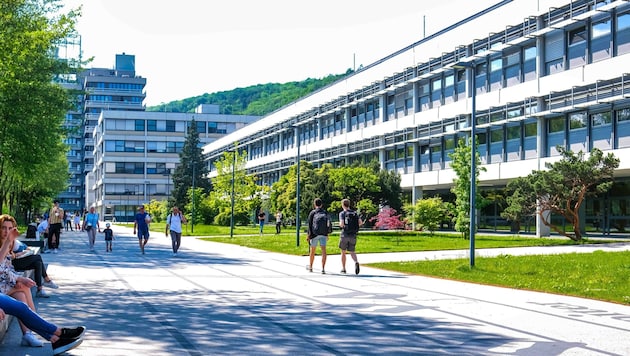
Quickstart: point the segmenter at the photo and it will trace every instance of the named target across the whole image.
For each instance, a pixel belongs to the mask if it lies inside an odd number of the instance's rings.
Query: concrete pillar
[[[536,236],[539,237],[549,237],[551,232],[551,228],[543,224],[540,214],[536,214]],[[547,220],[548,220],[550,216],[550,212],[548,211],[541,212]]]

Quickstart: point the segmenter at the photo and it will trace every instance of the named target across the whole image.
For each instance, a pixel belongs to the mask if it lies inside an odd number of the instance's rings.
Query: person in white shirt
[[[47,232],[49,224],[48,223],[47,217],[44,217],[41,221],[37,227],[36,239],[37,238],[39,240],[43,238],[44,244],[44,253],[48,253],[49,252],[47,248]]]
[[[186,224],[186,219],[178,207],[174,206],[172,209],[172,213],[167,216],[166,223],[166,229],[165,234],[166,236],[171,235],[172,244],[173,256],[176,256],[181,244],[182,224]]]

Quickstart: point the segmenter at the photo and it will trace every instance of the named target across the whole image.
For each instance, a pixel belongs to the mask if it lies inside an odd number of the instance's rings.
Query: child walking
[[[114,238],[113,233],[113,231],[110,226],[110,223],[106,223],[106,227],[103,231],[103,232],[105,236],[106,248],[106,252],[112,252],[112,242]]]

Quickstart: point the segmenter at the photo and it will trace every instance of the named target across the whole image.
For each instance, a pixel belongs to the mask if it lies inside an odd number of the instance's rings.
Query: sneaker
[[[36,297],[39,298],[49,298],[50,296],[49,294],[44,291],[46,290],[41,289],[36,292]]]
[[[68,339],[60,338],[59,340],[53,343],[52,344],[53,351],[53,355],[58,355],[75,348],[81,344],[83,340],[84,339],[78,338],[80,339]]]
[[[325,270],[323,268],[321,273],[323,274],[326,274]]]
[[[58,250],[57,249],[53,249],[52,252],[53,254],[57,254],[58,252]]]
[[[347,273],[345,269],[342,269],[340,272],[340,273],[345,274]]]
[[[43,286],[54,289],[58,289],[59,288],[54,281],[51,280],[47,282],[45,281],[43,282]]]
[[[41,347],[43,346],[43,342],[36,337],[30,330],[23,335],[21,342],[21,345],[24,346],[37,347]]]
[[[355,265],[355,274],[357,274],[358,275],[360,271],[360,266],[358,262],[356,262]]]
[[[175,251],[172,255],[173,257],[177,257],[177,253]]]
[[[311,266],[307,265],[306,268],[309,272],[313,272],[313,270]]]
[[[82,337],[86,329],[83,325],[75,328],[62,328],[60,338],[67,339],[77,339]]]

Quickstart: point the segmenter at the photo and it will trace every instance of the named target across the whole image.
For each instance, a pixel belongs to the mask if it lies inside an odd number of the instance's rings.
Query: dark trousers
[[[61,223],[55,223],[57,224],[52,224],[49,226],[48,239],[48,249],[57,249],[59,245],[60,233],[61,233],[62,225]],[[53,243],[53,237],[55,241]]]
[[[47,278],[47,273],[41,255],[32,255],[24,257],[11,260],[15,270],[21,271],[33,269],[34,270],[35,278],[34,278],[38,288],[42,286],[42,278]]]
[[[281,231],[281,222],[276,222],[276,234],[279,234]]]

